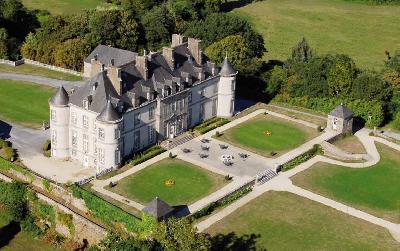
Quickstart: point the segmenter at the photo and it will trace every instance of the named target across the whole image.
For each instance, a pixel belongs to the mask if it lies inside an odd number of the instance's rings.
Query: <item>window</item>
[[[102,164],[106,163],[105,162],[105,155],[104,150],[103,148],[99,148],[98,150],[99,154],[99,162]]]
[[[75,112],[72,112],[71,115],[71,122],[72,124],[76,124],[77,122],[77,117]]]
[[[205,97],[205,87],[203,87],[200,92],[200,96],[203,97]]]
[[[88,135],[84,134],[83,137],[83,150],[86,154],[88,152],[89,148],[89,144]]]
[[[234,113],[234,100],[231,100],[231,104],[230,111],[232,113]]]
[[[51,143],[54,147],[55,146],[57,142],[57,134],[55,130],[52,131]]]
[[[140,124],[140,113],[136,113],[134,116],[134,122],[135,126],[136,126]]]
[[[72,131],[72,147],[76,148],[77,146],[77,132],[76,131]]]
[[[149,143],[153,143],[155,140],[155,130],[153,126],[154,125],[150,125],[149,127],[148,125],[149,139]]]
[[[84,128],[88,128],[89,124],[88,117],[85,115],[83,115],[83,126]]]
[[[120,130],[121,129],[117,128],[115,130],[115,139],[119,139],[120,137]]]
[[[191,103],[192,101],[192,94],[193,93],[189,92],[188,97],[188,103]]]
[[[137,149],[140,147],[140,132],[139,130],[135,132],[134,135],[134,148]]]
[[[117,150],[115,152],[115,165],[119,165],[120,163],[121,155],[120,157],[120,152],[121,151]]]
[[[56,121],[56,111],[55,110],[51,110],[51,119],[52,121]]]
[[[200,120],[203,121],[204,119],[204,114],[205,116],[204,112],[205,114],[204,105],[206,104],[202,103],[200,106]]]
[[[190,127],[192,123],[192,110],[190,107],[188,114],[187,123],[188,127]]]
[[[177,109],[177,105],[175,100],[172,104],[171,102],[172,111],[175,112]]]
[[[151,106],[149,109],[149,120],[155,119],[154,118],[154,113],[155,109],[154,106]]]
[[[98,135],[99,139],[104,140],[105,138],[105,133],[103,128],[99,128],[98,131]]]
[[[89,108],[89,104],[88,100],[83,100],[83,106],[86,110],[87,109]]]
[[[232,91],[235,90],[235,81],[232,81],[231,85],[231,89]]]
[[[212,105],[212,116],[216,116],[217,114],[217,99],[215,99],[211,102],[213,102]]]

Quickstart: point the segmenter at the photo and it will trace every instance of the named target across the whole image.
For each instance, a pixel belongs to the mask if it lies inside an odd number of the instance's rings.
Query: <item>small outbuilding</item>
[[[327,125],[328,129],[339,132],[342,134],[352,133],[353,129],[353,119],[354,115],[352,111],[347,107],[345,105],[341,104],[328,114],[328,123]]]
[[[157,197],[147,205],[142,211],[156,218],[158,221],[167,219],[168,218],[173,215],[174,210],[175,209],[168,204]]]

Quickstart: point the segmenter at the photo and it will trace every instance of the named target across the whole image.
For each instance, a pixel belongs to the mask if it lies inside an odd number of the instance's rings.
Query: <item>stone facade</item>
[[[342,134],[352,133],[353,129],[353,113],[350,109],[343,105],[339,105],[341,106],[336,107],[332,112],[328,114],[328,121],[327,125],[329,130],[331,130],[339,132]]]
[[[164,48],[162,52],[140,56],[136,53],[124,51],[110,47],[100,46],[85,60],[85,76],[91,76],[87,84],[68,94],[61,88],[50,101],[50,124],[53,157],[65,159],[71,158],[81,161],[84,166],[96,168],[97,173],[119,167],[123,158],[166,139],[175,137],[201,122],[216,116],[227,117],[232,116],[234,112],[236,74],[226,57],[221,72],[213,63],[206,60],[200,48],[200,40],[190,39],[185,44],[183,36],[174,34],[171,48]]]

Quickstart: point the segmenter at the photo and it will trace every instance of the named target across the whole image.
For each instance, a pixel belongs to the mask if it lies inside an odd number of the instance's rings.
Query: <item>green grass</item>
[[[43,121],[48,121],[49,117],[49,112],[48,101],[54,92],[54,89],[49,87],[38,85],[27,82],[7,80],[0,79],[0,119],[21,124],[28,127],[36,128],[40,127]]]
[[[25,64],[15,67],[3,64],[0,64],[0,72],[4,72],[15,73],[32,75],[45,77],[57,79],[62,80],[73,81],[77,81],[82,80],[82,77],[77,76],[70,74],[55,71],[40,67]]]
[[[318,133],[316,129],[308,128],[299,125],[299,124],[275,117],[271,115],[259,115],[254,118],[247,121],[227,130],[218,139],[249,150],[265,156],[270,157],[272,150],[278,156],[287,151],[295,148],[304,143],[309,139],[317,135]],[[266,135],[266,132],[270,132],[272,135]]]
[[[293,179],[294,184],[354,207],[363,210],[379,217],[382,217],[394,222],[400,223],[400,156],[399,152],[383,145],[377,145],[381,156],[381,161],[374,166],[361,169],[355,169],[327,164],[328,163],[319,163],[307,170],[295,176]]]
[[[73,14],[80,11],[84,9],[91,9],[95,8],[99,5],[103,4],[106,1],[100,0],[22,0],[23,4],[30,9],[36,9],[47,10],[53,14]]]
[[[146,204],[158,196],[161,199],[172,205],[190,204],[224,186],[226,182],[223,176],[215,174],[192,164],[175,158],[175,159],[166,158],[134,174],[119,181],[117,186],[108,189],[143,204]],[[175,181],[175,185],[171,186],[166,186],[164,181],[171,179]]]
[[[2,251],[24,251],[28,250],[33,251],[50,251],[55,250],[55,248],[37,239],[36,239],[27,233],[25,232],[19,232],[6,246],[1,248]],[[2,217],[2,213],[0,209],[0,229],[8,224],[8,220],[5,219],[5,217]]]
[[[385,50],[392,52],[399,48],[400,38],[400,6],[380,6],[357,3],[340,0],[269,0],[267,1],[257,2],[235,10],[234,12],[244,16],[254,24],[256,29],[263,34],[268,52],[265,58],[284,60],[289,56],[291,49],[304,35],[318,53],[343,53],[351,56],[360,67],[379,68],[383,66],[383,62],[386,58]]]
[[[206,231],[214,235],[218,233],[228,234],[233,232],[239,237],[246,235],[257,234],[261,236],[256,239],[256,247],[271,250],[398,250],[400,246],[391,236],[387,230],[359,219],[349,216],[338,211],[307,199],[285,192],[268,192],[245,205],[212,226]],[[230,250],[252,250],[248,246]]]

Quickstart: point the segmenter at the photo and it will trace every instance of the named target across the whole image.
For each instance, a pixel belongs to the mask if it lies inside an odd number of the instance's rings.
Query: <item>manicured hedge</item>
[[[223,199],[219,201],[215,202],[212,203],[202,209],[198,211],[192,215],[190,216],[194,219],[198,219],[203,217],[209,215],[218,208],[231,204],[231,203],[249,193],[253,190],[251,186],[247,186],[229,195]]]
[[[313,148],[306,152],[301,155],[300,155],[288,162],[282,165],[282,169],[283,171],[287,171],[307,161],[312,158],[318,154],[322,154],[323,151],[320,145],[314,145]]]
[[[383,123],[385,118],[384,111],[384,104],[379,101],[359,100],[361,99],[354,100],[344,99],[322,98],[314,97],[316,98],[304,97],[289,97],[285,95],[280,95],[275,96],[274,101],[278,103],[287,103],[291,105],[302,107],[310,109],[321,112],[327,113],[331,112],[334,108],[342,103],[348,107],[354,112],[355,116],[361,118],[365,122],[365,126],[368,127],[381,126]]]
[[[126,227],[128,231],[139,233],[139,232],[143,231],[142,221],[134,216],[113,205],[99,197],[87,191],[76,185],[73,185],[72,188],[73,196],[84,200],[87,207],[94,215],[98,219],[110,227],[113,227],[113,223],[122,223]]]
[[[135,154],[132,159],[127,162],[132,165],[137,165],[146,161],[166,151],[166,149],[165,149],[160,146],[154,146],[142,152],[138,153]]]
[[[225,124],[229,122],[229,120],[224,118],[220,118],[216,117],[217,118],[214,118],[207,120],[193,128],[193,129],[201,134],[204,134]]]

